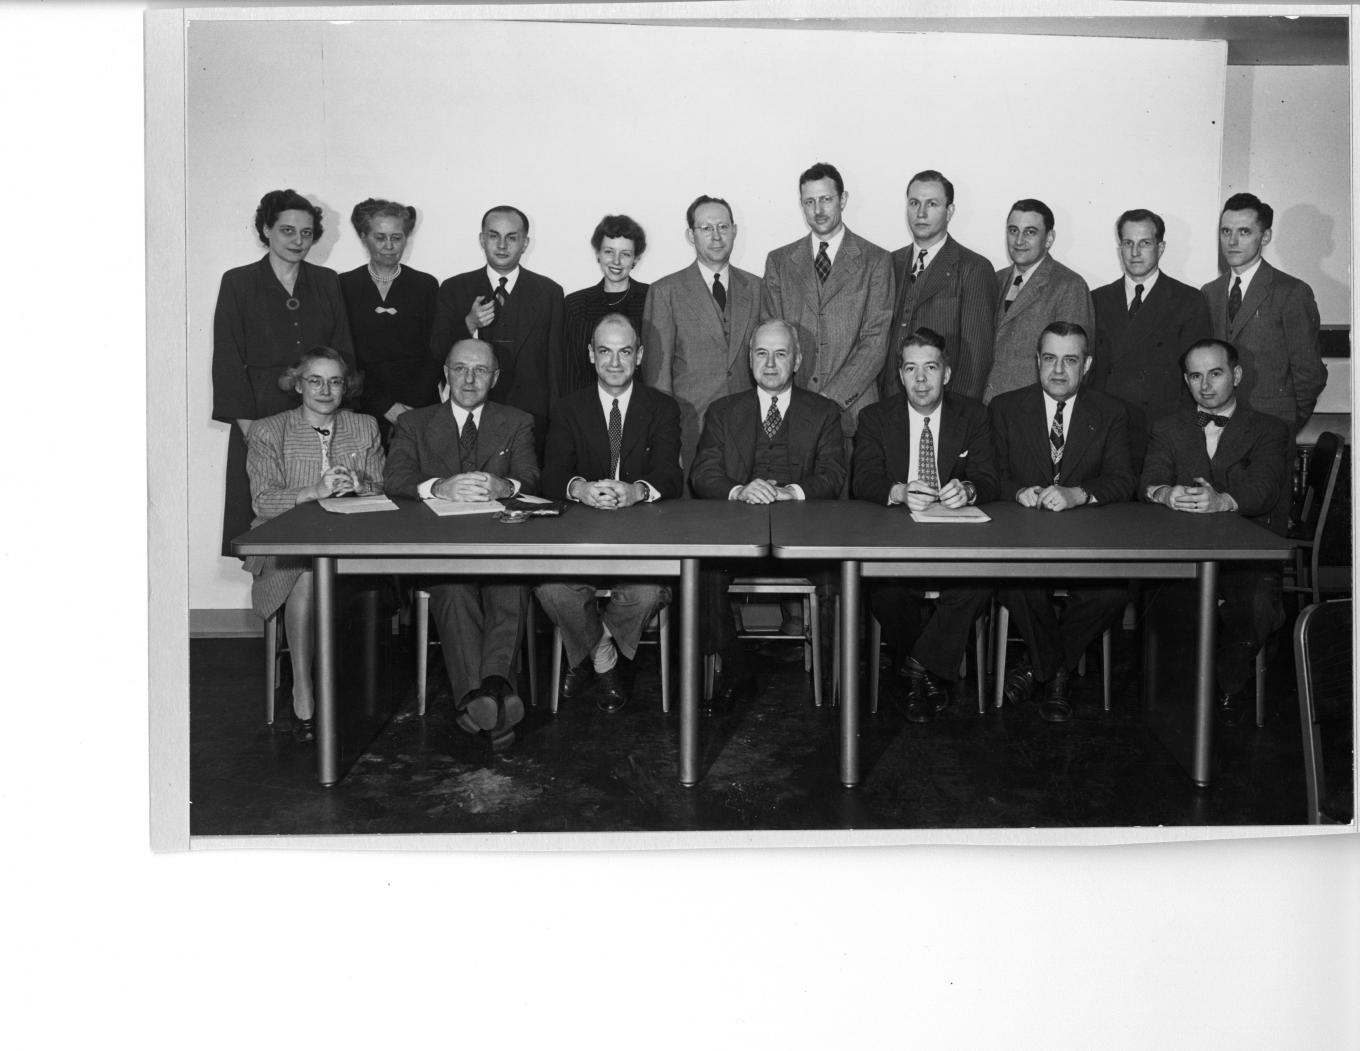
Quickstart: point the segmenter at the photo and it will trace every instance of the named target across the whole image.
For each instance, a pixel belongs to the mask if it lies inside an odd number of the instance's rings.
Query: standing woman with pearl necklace
[[[366,379],[359,409],[375,417],[386,446],[397,418],[406,411],[436,403],[441,375],[440,363],[431,358],[429,347],[439,282],[432,276],[401,263],[416,221],[416,208],[385,200],[370,198],[355,206],[350,219],[369,256],[369,263],[339,276],[359,366]]]
[[[250,528],[253,516],[246,467],[246,438],[253,423],[299,405],[297,392],[279,388],[278,378],[309,348],[319,345],[333,347],[353,365],[353,346],[337,276],[333,270],[305,262],[305,257],[322,235],[321,209],[290,188],[264,194],[253,217],[259,241],[269,250],[259,261],[227,271],[222,278],[214,316],[212,373],[213,389],[213,419],[229,424],[222,544],[222,554],[230,556],[230,541]]]
[[[590,241],[603,277],[599,283],[569,294],[564,300],[564,351],[567,355],[564,395],[596,384],[596,372],[588,357],[588,345],[597,323],[610,313],[620,313],[628,317],[645,345],[642,320],[648,285],[631,279],[631,272],[644,254],[646,246],[645,231],[629,215],[605,215],[594,231]]]

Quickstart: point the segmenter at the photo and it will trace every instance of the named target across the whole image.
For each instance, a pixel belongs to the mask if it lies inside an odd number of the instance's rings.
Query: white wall
[[[818,158],[835,162],[848,181],[848,226],[890,249],[906,240],[901,201],[908,174],[937,166],[957,183],[956,236],[997,263],[1005,261],[1002,227],[1010,203],[1018,197],[1041,197],[1056,211],[1056,256],[1099,285],[1118,274],[1111,222],[1127,206],[1154,207],[1169,222],[1166,270],[1190,281],[1206,280],[1215,269],[1216,240],[1199,232],[1219,206],[1225,46],[1220,42],[883,34],[534,23],[190,21],[188,37],[188,302],[191,607],[247,607],[247,579],[234,560],[217,556],[226,426],[210,422],[211,319],[220,274],[261,254],[249,221],[262,191],[291,185],[326,208],[326,232],[309,259],[342,271],[362,263],[362,251],[345,219],[356,200],[375,194],[414,204],[423,214],[407,261],[442,278],[479,265],[477,222],[488,205],[508,201],[528,211],[534,227],[526,265],[555,278],[569,291],[598,279],[587,238],[602,213],[625,210],[643,224],[652,242],[637,275],[647,281],[684,265],[692,256],[683,239],[683,208],[700,192],[732,200],[741,230],[734,262],[760,272],[766,252],[805,232],[797,204],[797,173]],[[1127,83],[1110,70],[1139,70],[1138,106],[1124,105]],[[820,70],[825,90],[804,87],[812,69]]]

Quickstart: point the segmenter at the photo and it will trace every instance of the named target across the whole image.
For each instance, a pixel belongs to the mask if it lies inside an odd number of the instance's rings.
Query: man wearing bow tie
[[[1194,343],[1182,356],[1182,374],[1195,404],[1154,423],[1139,489],[1142,499],[1185,513],[1233,513],[1242,515],[1281,535],[1287,534],[1289,484],[1288,461],[1290,434],[1286,423],[1249,407],[1237,394],[1244,375],[1237,348],[1224,340],[1207,339]],[[1216,666],[1224,720],[1235,725],[1247,709],[1246,687],[1251,682],[1255,653],[1283,622],[1279,570],[1228,563],[1220,569],[1221,622]],[[1181,595],[1181,599],[1193,605],[1193,596]]]
[[[465,339],[455,344],[447,355],[443,373],[450,395],[448,403],[413,409],[398,417],[384,478],[385,490],[389,496],[482,503],[535,490],[540,474],[533,450],[533,419],[525,412],[487,400],[499,374],[496,356],[487,343]],[[470,734],[485,732],[498,747],[514,741],[513,726],[523,718],[524,705],[512,686],[514,658],[522,639],[528,592],[519,585],[470,583],[438,583],[429,587],[431,614],[437,627],[454,700],[457,726]]]

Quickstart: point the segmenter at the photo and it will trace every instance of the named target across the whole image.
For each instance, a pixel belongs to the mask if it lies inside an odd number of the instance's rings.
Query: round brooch
[[[300,301],[295,297],[289,297],[286,301],[285,306],[291,311],[295,311],[299,309],[300,305]]]

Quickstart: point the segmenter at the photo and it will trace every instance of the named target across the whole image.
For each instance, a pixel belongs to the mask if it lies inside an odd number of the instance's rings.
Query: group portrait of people
[[[442,282],[401,262],[418,222],[414,206],[374,197],[355,204],[350,219],[369,261],[342,275],[305,260],[324,230],[322,209],[290,188],[264,194],[253,219],[265,255],[223,275],[213,320],[213,418],[230,425],[222,544],[301,503],[355,492],[478,503],[531,494],[611,513],[658,500],[784,501],[854,499],[916,513],[1010,501],[1043,514],[1142,500],[1181,514],[1238,514],[1282,535],[1288,528],[1294,443],[1326,383],[1312,289],[1266,262],[1274,211],[1250,192],[1229,196],[1216,219],[1225,272],[1198,288],[1161,271],[1167,228],[1156,211],[1134,206],[1088,237],[1114,235],[1122,274],[1096,289],[1053,256],[1055,214],[1043,200],[1018,198],[1005,215],[1006,264],[1000,268],[950,235],[956,189],[944,172],[920,170],[904,186],[908,243],[890,252],[846,227],[847,184],[834,164],[816,162],[796,180],[806,232],[768,253],[762,275],[732,266],[738,212],[723,197],[699,194],[683,213],[694,262],[647,285],[631,277],[648,244],[644,229],[628,215],[604,215],[590,235],[602,279],[574,293],[520,264],[531,237],[530,217],[514,204],[491,205],[480,220],[481,263]],[[615,713],[630,701],[639,636],[671,596],[661,581],[615,580],[604,598],[594,582],[494,583],[441,579],[428,586],[458,729],[507,747],[526,711],[513,674],[532,600],[561,632],[568,662],[560,693]],[[1075,670],[1087,647],[1121,616],[1131,596],[1124,581],[1071,581],[1060,604],[1042,582],[1018,579],[918,586],[911,580],[871,581],[867,597],[899,676],[906,719],[924,724],[948,707],[972,626],[985,602],[1004,603],[1025,643],[1026,656],[1005,674],[1005,695],[1054,723],[1072,718]],[[1226,563],[1221,571],[1217,679],[1222,719],[1241,720],[1257,651],[1284,622],[1279,569]],[[282,617],[291,649],[294,736],[313,739],[312,581],[306,558],[248,557],[255,613]],[[722,667],[705,712],[740,704],[758,691],[757,664],[743,646],[726,593],[732,570],[705,565],[701,575],[703,645]]]

